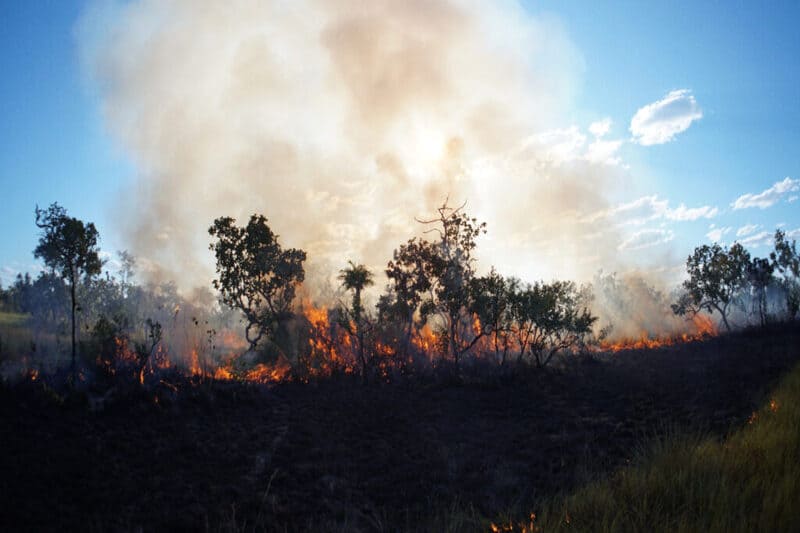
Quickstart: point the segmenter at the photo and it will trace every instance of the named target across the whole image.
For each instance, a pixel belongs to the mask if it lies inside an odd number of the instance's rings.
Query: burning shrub
[[[217,238],[217,242],[210,245],[210,249],[215,253],[218,278],[212,283],[220,292],[224,303],[241,311],[246,320],[245,336],[253,351],[264,334],[268,337],[274,334],[277,325],[292,317],[291,306],[294,299],[296,286],[304,281],[304,270],[302,265],[306,258],[306,252],[294,248],[284,250],[278,242],[278,238],[269,227],[265,216],[253,214],[246,228],[235,226],[235,219],[228,217],[217,218],[208,230],[210,235]]]

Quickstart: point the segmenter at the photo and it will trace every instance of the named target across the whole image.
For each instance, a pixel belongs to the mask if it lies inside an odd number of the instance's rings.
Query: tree
[[[351,312],[355,321],[358,322],[363,312],[363,308],[361,302],[361,293],[363,289],[374,284],[373,276],[366,266],[362,264],[355,265],[352,261],[348,261],[350,267],[340,270],[338,278],[345,289],[353,291],[353,295],[351,308]]]
[[[432,241],[413,238],[395,251],[392,259],[387,266],[386,273],[392,285],[392,289],[400,299],[407,304],[410,314],[419,311],[422,323],[435,314],[441,321],[441,330],[447,342],[448,349],[457,367],[461,355],[470,349],[485,332],[472,332],[472,319],[464,313],[469,309],[471,280],[475,277],[473,253],[478,235],[486,232],[486,224],[469,217],[462,210],[464,205],[457,208],[449,208],[446,201],[438,210],[439,217],[429,220],[417,220],[423,225],[438,225],[425,233],[438,233],[440,239]]]
[[[218,240],[209,247],[215,253],[218,278],[213,281],[213,286],[220,291],[224,303],[241,311],[246,320],[245,336],[253,351],[264,335],[273,336],[279,324],[292,316],[291,308],[297,286],[305,280],[303,264],[307,254],[298,248],[282,249],[277,237],[267,225],[267,219],[262,215],[253,214],[245,227],[236,227],[234,218],[224,217],[216,219],[208,232]]]
[[[492,268],[488,275],[474,278],[471,283],[470,292],[471,292],[470,311],[478,318],[481,330],[491,336],[496,359],[504,366],[507,356],[512,344],[513,319],[512,310],[512,295],[517,291],[519,283],[516,279],[506,279]]]
[[[767,319],[767,289],[774,279],[774,266],[768,259],[755,257],[751,261],[747,266],[747,278],[753,293],[753,305],[757,310],[761,326],[765,326]]]
[[[77,307],[76,296],[77,285],[82,277],[88,279],[99,274],[103,264],[99,257],[97,244],[99,235],[93,223],[85,223],[73,217],[69,217],[65,209],[54,202],[45,210],[35,208],[36,224],[41,230],[39,242],[34,251],[34,257],[43,260],[53,273],[58,273],[69,286],[71,306],[71,369],[74,376],[76,360],[76,311]]]
[[[545,367],[557,353],[580,345],[587,334],[589,334],[597,318],[591,314],[586,305],[589,298],[586,288],[578,288],[573,281],[554,281],[550,283],[538,282],[515,291],[510,297],[510,310],[514,323],[514,330],[520,350],[519,355],[520,362],[528,353],[537,366]]]
[[[704,310],[710,313],[718,311],[727,330],[731,330],[728,318],[729,306],[738,299],[740,292],[747,280],[747,269],[750,262],[750,255],[741,244],[735,243],[728,249],[716,244],[696,247],[694,253],[687,258],[686,267],[690,278],[684,281],[683,287],[686,291],[672,307],[674,313],[681,316],[687,314],[693,316]]]
[[[427,314],[417,314],[425,297],[430,298],[435,263],[437,256],[433,244],[428,241],[420,239],[412,239],[393,252],[393,258],[387,265],[386,274],[390,282],[384,295],[379,298],[378,306],[379,319],[383,325],[400,323],[402,343],[401,348],[404,355],[407,353],[415,327],[419,327],[427,321]]]
[[[365,326],[363,318],[363,309],[361,301],[361,293],[364,288],[374,284],[372,273],[362,264],[355,265],[352,261],[348,261],[349,267],[341,270],[338,279],[342,282],[342,286],[347,290],[352,290],[353,294],[351,306],[347,313],[352,320],[346,320],[344,325],[348,332],[356,337],[357,345],[358,357],[362,372],[362,379],[366,380],[367,363],[364,344]]]
[[[774,237],[775,245],[774,251],[770,253],[770,258],[774,267],[781,275],[780,281],[784,291],[786,299],[787,313],[790,320],[794,320],[800,309],[800,256],[797,251],[795,239],[789,242],[784,231],[777,229]]]

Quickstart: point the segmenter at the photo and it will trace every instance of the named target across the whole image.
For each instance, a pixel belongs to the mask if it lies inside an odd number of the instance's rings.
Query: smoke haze
[[[478,242],[482,269],[494,264],[500,272],[528,279],[557,277],[587,279],[600,267],[616,269],[619,238],[611,224],[601,227],[586,216],[609,207],[605,196],[627,177],[612,154],[620,142],[596,140],[589,145],[585,133],[569,125],[568,112],[584,66],[580,55],[556,20],[534,17],[515,1],[443,0],[370,1],[140,0],[127,3],[98,3],[88,9],[80,26],[84,59],[99,94],[107,125],[136,166],[138,178],[119,204],[117,219],[130,249],[153,276],[176,280],[180,286],[208,285],[214,269],[206,230],[216,216],[233,216],[243,223],[254,211],[266,215],[284,246],[304,248],[309,256],[309,283],[322,285],[352,258],[381,273],[394,248],[421,230],[414,217],[428,217],[449,196],[451,205],[467,201],[467,212],[488,223],[489,234]]]

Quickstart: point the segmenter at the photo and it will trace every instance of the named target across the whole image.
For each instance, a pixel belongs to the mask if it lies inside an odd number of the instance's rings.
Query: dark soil
[[[226,383],[180,384],[178,394],[167,395],[154,391],[121,394],[90,410],[83,399],[57,394],[37,382],[0,386],[0,530],[93,530],[98,531],[259,529],[276,530],[396,530],[424,528],[418,518],[457,501],[491,517],[515,506],[527,506],[626,463],[644,441],[668,431],[692,431],[720,435],[743,424],[780,376],[800,359],[800,329],[780,326],[769,330],[744,332],[675,347],[576,358],[558,369],[523,369],[477,378],[466,376],[460,382],[429,379],[363,386],[352,380],[334,380],[317,384],[287,384],[269,388]]]

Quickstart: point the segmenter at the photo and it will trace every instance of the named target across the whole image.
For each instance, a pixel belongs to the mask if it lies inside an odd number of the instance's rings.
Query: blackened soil
[[[91,405],[50,391],[39,383],[0,386],[0,530],[65,530],[98,531],[259,529],[276,530],[395,530],[413,527],[415,517],[457,501],[490,516],[575,486],[591,474],[602,474],[625,463],[641,443],[667,431],[698,431],[720,436],[744,423],[782,374],[800,359],[800,329],[778,326],[772,330],[744,332],[675,347],[578,358],[563,367],[541,371],[527,369],[453,382],[432,379],[368,386],[349,381],[264,388],[231,384],[181,384],[177,395],[156,391],[121,394]]]

